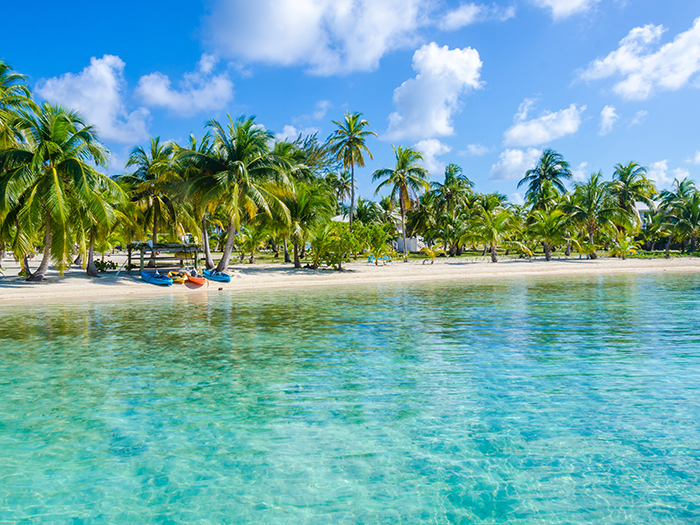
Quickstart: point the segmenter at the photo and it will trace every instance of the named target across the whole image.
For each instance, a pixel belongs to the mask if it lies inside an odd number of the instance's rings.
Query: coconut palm
[[[610,191],[610,184],[602,181],[602,174],[599,172],[591,175],[588,181],[576,184],[571,200],[563,204],[563,211],[567,213],[572,223],[580,225],[587,232],[589,245],[594,246],[596,234],[604,227],[614,228],[622,219],[621,211]],[[597,254],[594,249],[590,254],[591,259],[597,259]]]
[[[76,112],[45,103],[36,114],[20,110],[17,122],[18,129],[27,137],[27,141],[0,152],[0,166],[8,167],[0,181],[0,201],[4,210],[18,207],[17,222],[19,229],[36,230],[44,229],[44,255],[38,270],[29,276],[30,281],[43,281],[51,258],[61,274],[69,265],[73,249],[74,231],[70,222],[71,212],[78,200],[87,208],[95,219],[105,223],[108,212],[100,193],[100,187],[113,188],[114,182],[97,171],[93,166],[105,166],[107,150],[99,141],[94,129],[86,125]]]
[[[554,245],[564,243],[566,239],[568,218],[562,210],[558,209],[551,209],[547,210],[533,210],[529,218],[528,231],[531,238],[536,241],[542,243],[546,261],[551,261],[551,250]]]
[[[631,218],[637,228],[641,227],[642,221],[636,206],[636,202],[644,202],[653,209],[654,205],[653,198],[658,194],[654,185],[646,176],[648,169],[634,162],[631,162],[626,165],[616,164],[613,176],[613,182],[610,187],[611,194],[616,198],[621,209],[625,211]]]
[[[235,121],[228,115],[228,122],[224,125],[216,120],[207,121],[207,127],[211,130],[214,140],[212,152],[187,151],[185,156],[201,170],[212,174],[217,181],[209,200],[226,213],[229,222],[227,238],[222,257],[215,269],[223,272],[228,266],[236,234],[245,220],[251,221],[259,212],[270,214],[274,209],[288,220],[289,212],[274,193],[273,185],[289,186],[288,173],[292,167],[285,159],[271,152],[270,147],[274,137],[271,132],[256,124],[254,117],[247,118],[241,117]]]
[[[171,143],[160,143],[160,137],[151,137],[149,151],[140,146],[135,147],[130,154],[126,164],[127,169],[133,166],[137,168],[133,173],[120,176],[118,179],[130,187],[133,201],[139,203],[142,209],[144,222],[152,225],[151,241],[153,245],[157,244],[161,225],[176,225],[181,214],[182,201],[175,190],[177,184],[183,182],[174,158],[175,145]],[[152,249],[150,265],[154,267],[156,252]]]
[[[189,155],[190,152],[194,152],[203,157],[214,154],[212,135],[206,133],[199,142],[194,135],[190,136],[188,148],[177,148],[176,156],[184,170],[182,176],[186,184],[186,198],[192,203],[194,215],[198,218],[200,225],[202,248],[204,253],[206,269],[213,269],[215,265],[212,258],[209,237],[208,217],[215,211],[218,181],[213,173],[197,162],[198,156]]]
[[[539,207],[544,200],[541,194],[554,190],[560,193],[565,193],[566,191],[563,181],[570,179],[572,175],[568,164],[560,154],[550,149],[546,149],[542,154],[535,167],[527,171],[525,175],[518,184],[518,188],[525,184],[529,185],[525,196],[533,202]]]
[[[418,203],[419,195],[429,189],[428,172],[419,163],[422,159],[421,153],[412,148],[399,146],[393,147],[396,158],[396,164],[394,169],[384,168],[374,172],[372,178],[373,182],[382,181],[376,189],[375,194],[385,187],[391,186],[391,200],[398,200],[401,218],[403,241],[404,261],[408,260],[406,236],[406,211],[412,208],[414,203]]]
[[[436,207],[440,212],[447,213],[454,216],[455,210],[467,206],[468,200],[471,194],[474,183],[464,175],[462,170],[457,164],[450,164],[445,168],[444,179],[443,183],[435,182],[431,182],[431,189],[435,194],[437,200]]]
[[[507,240],[514,226],[513,217],[507,209],[500,207],[490,211],[483,210],[476,216],[472,225],[473,232],[467,233],[468,237],[475,236],[488,247],[492,262],[498,262],[497,253],[497,248],[503,241]],[[468,240],[465,237],[464,242]]]
[[[300,255],[300,249],[312,231],[316,229],[321,224],[328,221],[333,211],[333,198],[323,185],[298,182],[293,187],[292,192],[284,191],[280,197],[289,213],[289,225],[288,232],[293,244],[294,258],[294,268],[301,268]]]
[[[39,108],[32,99],[31,91],[26,83],[26,76],[12,70],[11,66],[0,60],[0,150],[15,146],[23,140],[21,132],[15,124],[20,110],[38,112]]]
[[[351,178],[350,226],[352,227],[353,221],[355,198],[355,183],[354,172],[355,166],[365,167],[364,153],[369,159],[373,159],[372,153],[366,145],[367,138],[371,136],[377,136],[375,132],[367,130],[369,123],[362,117],[362,113],[354,113],[346,112],[344,122],[332,121],[338,128],[328,139],[331,151],[342,164],[345,169],[350,168]]]
[[[350,197],[352,191],[353,183],[351,179],[351,173],[346,170],[339,172],[330,172],[326,175],[325,179],[327,183],[333,191],[338,205],[342,204],[346,198]]]

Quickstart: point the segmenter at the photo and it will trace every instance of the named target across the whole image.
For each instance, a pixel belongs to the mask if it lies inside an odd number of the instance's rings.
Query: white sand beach
[[[593,260],[573,258],[554,260],[547,262],[542,259],[505,259],[493,264],[487,258],[467,259],[438,259],[431,265],[419,261],[399,262],[376,266],[360,260],[347,264],[342,272],[325,269],[312,270],[308,269],[295,270],[290,264],[239,264],[231,266],[233,277],[231,283],[210,283],[204,286],[176,285],[169,287],[159,287],[146,283],[140,279],[138,271],[122,272],[117,276],[115,271],[108,272],[98,279],[88,277],[82,269],[74,267],[63,276],[51,269],[42,283],[30,283],[17,276],[19,265],[7,259],[3,260],[4,276],[0,276],[0,304],[19,303],[27,301],[65,299],[106,298],[141,295],[197,293],[218,293],[220,289],[246,291],[265,289],[317,286],[333,286],[376,283],[389,283],[470,279],[495,279],[511,276],[570,276],[584,274],[644,273],[653,272],[687,272],[700,273],[700,258],[677,258],[667,259],[630,259],[604,258]],[[121,263],[121,256],[111,258]],[[31,263],[34,268],[39,263],[35,260]]]

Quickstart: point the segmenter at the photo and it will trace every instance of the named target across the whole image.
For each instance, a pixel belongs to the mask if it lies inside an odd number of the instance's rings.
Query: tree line
[[[317,135],[299,136],[294,140],[279,140],[250,116],[207,121],[201,138],[191,136],[186,144],[166,143],[154,136],[147,147],[136,146],[129,155],[123,175],[105,176],[109,153],[96,132],[77,112],[54,104],[35,102],[25,77],[0,61],[0,259],[10,249],[29,280],[38,281],[44,278],[50,262],[62,273],[72,264],[81,264],[92,277],[98,274],[94,255],[134,242],[178,241],[187,235],[203,246],[205,267],[225,271],[235,250],[251,262],[264,245],[299,269],[304,258],[313,266],[325,264],[339,268],[348,258],[369,252],[376,262],[393,252],[392,241],[402,238],[404,260],[408,259],[407,239],[420,236],[427,255],[459,256],[465,249],[482,249],[495,263],[503,250],[528,256],[538,252],[550,260],[555,249],[568,255],[574,250],[593,259],[603,247],[621,258],[638,249],[654,250],[664,242],[667,256],[673,245],[694,252],[700,230],[700,191],[690,179],[676,180],[671,190],[657,191],[645,168],[634,162],[615,165],[611,181],[598,172],[566,189],[572,175],[569,165],[557,152],[545,149],[535,167],[526,172],[518,185],[527,187],[524,205],[511,204],[501,193],[478,193],[459,165],[447,165],[442,182],[431,182],[420,152],[411,147],[394,146],[395,166],[374,171],[377,201],[355,197],[355,169],[373,157],[366,140],[375,134],[360,113],[346,113],[342,120],[332,121],[336,130],[323,142]],[[44,252],[37,270],[30,270],[30,257],[39,250]],[[636,203],[645,203],[652,212],[641,216]],[[330,220],[337,215],[348,217],[348,222]]]

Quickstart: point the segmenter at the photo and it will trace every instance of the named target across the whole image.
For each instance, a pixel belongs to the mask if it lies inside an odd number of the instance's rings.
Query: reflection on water
[[[700,293],[697,276],[640,276],[565,279],[509,279],[493,285],[478,281],[251,294],[192,295],[136,301],[65,303],[2,308],[0,329],[0,521],[43,523],[240,523],[676,523],[700,523]]]

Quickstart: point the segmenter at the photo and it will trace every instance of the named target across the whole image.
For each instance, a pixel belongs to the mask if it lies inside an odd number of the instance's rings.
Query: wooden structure
[[[199,254],[202,250],[201,245],[195,244],[167,243],[157,243],[151,246],[147,243],[127,244],[127,252],[128,256],[127,265],[127,270],[130,272],[132,268],[132,256],[135,252],[139,252],[140,267],[140,271],[144,270],[144,262],[147,258],[148,261],[155,260],[156,268],[158,267],[158,261],[166,261],[172,263],[162,267],[171,268],[185,266],[184,262],[193,259],[193,266],[198,271],[198,260]]]

